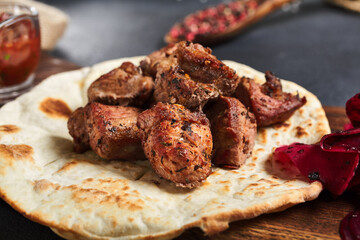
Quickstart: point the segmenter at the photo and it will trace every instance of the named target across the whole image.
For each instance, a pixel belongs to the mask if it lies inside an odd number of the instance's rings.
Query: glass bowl
[[[13,3],[0,3],[0,104],[3,104],[13,99],[29,89],[32,85],[34,77],[34,73],[39,62],[41,49],[40,46],[40,30],[37,11],[34,7]]]

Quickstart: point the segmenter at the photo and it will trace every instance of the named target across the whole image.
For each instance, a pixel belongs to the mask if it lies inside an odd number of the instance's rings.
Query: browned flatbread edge
[[[245,211],[237,209],[232,211],[227,211],[217,214],[206,216],[197,221],[185,225],[178,229],[154,235],[137,235],[135,239],[169,239],[177,236],[187,229],[194,227],[200,227],[207,234],[211,235],[224,230],[228,227],[228,223],[236,220],[252,218],[264,213],[276,212],[284,210],[294,205],[306,201],[314,200],[322,190],[322,185],[318,182],[313,182],[309,187],[292,191],[292,197],[285,195],[275,201],[264,204],[255,205],[245,210]],[[119,238],[95,236],[87,234],[80,229],[73,228],[69,228],[58,223],[49,221],[40,214],[29,213],[26,209],[22,208],[17,201],[13,200],[7,196],[6,191],[0,185],[0,197],[2,198],[17,211],[31,220],[50,227],[58,234],[63,237],[70,239],[117,239]],[[324,133],[328,132],[328,126],[318,126],[318,130]],[[324,113],[321,113],[318,120],[321,122],[327,122],[326,118]]]

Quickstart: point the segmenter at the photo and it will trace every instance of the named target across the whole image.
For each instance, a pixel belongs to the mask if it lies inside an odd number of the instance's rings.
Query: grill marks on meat
[[[140,114],[141,110],[133,107],[113,106],[105,105],[98,103],[89,103],[83,108],[77,109],[69,119],[68,124],[69,132],[74,139],[75,149],[78,153],[77,149],[83,150],[86,148],[80,148],[75,146],[89,146],[96,154],[105,159],[129,159],[140,160],[145,158],[141,145],[139,130],[136,125],[138,115]]]
[[[192,188],[198,186],[208,177],[211,172],[212,137],[208,120],[204,114],[199,112],[192,113],[181,105],[175,104],[171,104],[157,103],[154,107],[141,113],[139,116],[137,124],[141,131],[141,136],[143,148],[146,156],[149,160],[154,171],[160,176],[173,182],[178,186],[188,188]]]
[[[300,98],[299,95],[294,95],[290,93],[286,93],[282,91],[282,87],[280,79],[276,78],[274,74],[268,71],[265,73],[266,82],[262,85],[255,83],[253,79],[243,77],[240,82],[236,90],[235,95],[244,105],[250,108],[255,115],[258,127],[268,126],[277,123],[282,122],[291,117],[294,112],[306,103],[306,98],[304,97]]]
[[[251,155],[254,146],[257,131],[256,120],[254,116],[238,99],[230,97],[220,97],[217,101],[206,113],[210,120],[211,124],[211,131],[213,135],[214,149],[213,163],[218,166],[231,169],[236,169],[243,165],[248,157]]]
[[[152,93],[154,87],[154,83],[151,77],[146,76],[142,76],[140,68],[135,67],[135,65],[129,62],[124,62],[120,67],[116,68],[108,73],[103,75],[91,84],[88,90],[88,96],[89,102],[97,102],[109,105],[120,105],[125,106],[130,105],[140,107],[148,100]]]

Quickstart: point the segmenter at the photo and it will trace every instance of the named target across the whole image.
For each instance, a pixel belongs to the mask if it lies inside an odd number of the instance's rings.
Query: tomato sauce
[[[8,26],[4,26],[0,28],[0,87],[6,87],[19,84],[27,80],[31,73],[35,71],[40,58],[40,35],[38,30],[33,21],[25,16],[23,18],[21,15],[19,20],[15,20],[14,23]],[[12,15],[7,13],[2,13],[0,16],[0,23],[12,17]]]

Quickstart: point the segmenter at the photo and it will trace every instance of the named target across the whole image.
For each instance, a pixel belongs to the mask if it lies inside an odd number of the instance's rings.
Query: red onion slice
[[[346,106],[346,113],[351,122],[354,127],[360,127],[360,93],[358,93],[347,101]]]
[[[342,240],[349,240],[360,239],[360,211],[358,210],[356,211],[350,212],[350,213],[346,215],[344,219],[341,221],[339,230],[340,234]]]
[[[360,153],[360,128],[355,128],[348,130],[330,134],[323,136],[323,137],[320,142],[320,145],[323,150],[329,152],[343,152]]]
[[[283,146],[276,149],[273,155],[274,160],[282,161],[285,163],[289,161],[292,161],[302,174],[308,177],[310,182],[318,180],[323,183],[324,187],[328,190],[335,196],[342,194],[346,189],[354,174],[359,162],[359,153],[343,152],[329,152],[323,151],[319,145],[308,145],[297,143],[295,143],[288,146]]]
[[[344,131],[349,130],[354,128],[354,127],[351,123],[348,123],[344,124],[344,128],[343,126]]]

